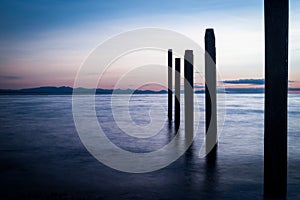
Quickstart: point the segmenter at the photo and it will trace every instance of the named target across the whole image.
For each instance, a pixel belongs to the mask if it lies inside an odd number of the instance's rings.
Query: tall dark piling
[[[180,58],[175,58],[175,127],[177,131],[180,125],[180,81],[181,78],[180,73],[180,66],[181,68],[180,62]]]
[[[168,118],[170,122],[172,119],[172,83],[173,85],[172,80],[172,49],[169,49],[168,52]]]
[[[286,197],[287,183],[287,103],[288,81],[288,38],[289,4],[289,0],[264,0],[265,32],[265,120],[264,143],[264,195],[268,197]]]
[[[193,72],[193,51],[191,50],[187,50],[185,51],[184,60],[184,75],[185,79],[184,84],[184,92],[185,112],[185,132],[186,136],[191,137],[193,137],[194,119],[194,93],[193,89],[194,85],[193,77],[194,79]]]
[[[217,148],[217,107],[216,100],[217,102],[216,89],[216,56],[215,37],[213,29],[206,29],[205,38],[205,104],[206,126],[206,153],[211,157],[215,157]]]

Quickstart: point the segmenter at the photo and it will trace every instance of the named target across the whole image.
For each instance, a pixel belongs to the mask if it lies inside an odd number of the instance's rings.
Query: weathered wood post
[[[211,156],[216,156],[217,144],[217,107],[216,100],[217,102],[216,89],[216,56],[215,37],[213,29],[206,29],[205,38],[205,102],[206,124],[206,152],[208,156],[213,155]]]
[[[172,80],[172,58],[173,60],[172,55],[172,49],[169,49],[168,52],[168,118],[170,122],[172,119],[172,83],[173,85]]]
[[[287,103],[288,81],[288,38],[289,4],[289,0],[264,0],[265,32],[265,120],[264,143],[264,195],[268,197],[286,197],[287,183]]]
[[[180,78],[181,80],[180,71],[180,58],[175,58],[175,129],[178,130],[180,125]]]
[[[193,76],[193,51],[191,50],[187,50],[185,51],[184,62],[184,75],[185,79],[184,84],[184,91],[185,111],[185,132],[186,136],[191,137],[193,137],[194,121],[194,93],[193,89],[194,85]]]

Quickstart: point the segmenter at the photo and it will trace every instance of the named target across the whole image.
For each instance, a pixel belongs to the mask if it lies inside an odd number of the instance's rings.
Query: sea
[[[263,160],[264,142],[264,94],[224,94],[218,97],[218,145],[215,159],[212,163],[200,153],[205,141],[205,121],[204,94],[195,94],[195,116],[194,139],[190,144],[186,144],[184,113],[184,96],[181,97],[181,119],[179,131],[174,128],[174,116],[171,122],[167,118],[167,94],[135,94],[129,98],[124,95],[115,96],[109,95],[94,95],[94,114],[90,113],[89,109],[85,109],[91,96],[81,94],[79,104],[75,104],[73,95],[0,95],[0,199],[106,199],[110,200],[125,199],[187,199],[264,199],[263,192],[263,180],[264,164]],[[300,199],[300,94],[288,94],[288,162],[287,185],[287,199]],[[127,160],[127,153],[123,158],[121,152],[128,152],[136,155]],[[74,113],[74,106],[80,107],[80,112]],[[97,121],[100,127],[93,126],[92,121]],[[173,141],[173,148],[164,148]],[[104,134],[99,139],[96,134]]]

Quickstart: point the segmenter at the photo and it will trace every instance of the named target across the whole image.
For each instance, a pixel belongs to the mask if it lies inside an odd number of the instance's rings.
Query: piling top
[[[206,33],[214,33],[214,29],[212,28],[207,28],[206,31]]]
[[[185,50],[185,54],[191,54],[192,55],[193,54],[193,50]]]
[[[214,35],[214,29],[212,28],[207,28],[205,33],[205,37],[214,37],[212,38],[216,37]]]
[[[168,52],[172,52],[172,49],[168,49]]]
[[[188,63],[192,64],[193,62],[193,50],[185,50],[185,54],[184,57],[186,58],[184,58],[187,62],[188,60]]]
[[[216,55],[215,57],[216,52],[215,43],[215,39],[214,30],[212,28],[208,28],[207,30],[206,28],[205,37],[205,50],[210,56],[215,63],[216,61]]]

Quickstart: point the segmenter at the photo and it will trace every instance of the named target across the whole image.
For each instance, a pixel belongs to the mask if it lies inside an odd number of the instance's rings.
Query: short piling
[[[173,101],[172,96],[172,83],[173,85],[172,76],[172,60],[173,58],[172,53],[172,49],[169,49],[168,52],[168,118],[170,122],[172,119],[172,99]]]
[[[181,80],[180,71],[180,66],[181,68],[180,62],[180,58],[175,58],[175,129],[178,130],[180,126],[180,85],[181,83],[180,78]]]

